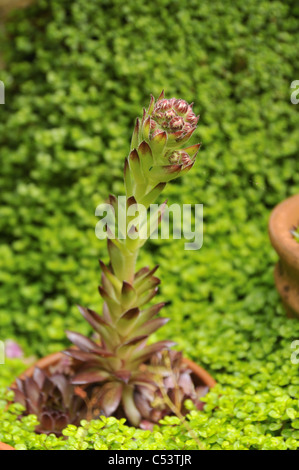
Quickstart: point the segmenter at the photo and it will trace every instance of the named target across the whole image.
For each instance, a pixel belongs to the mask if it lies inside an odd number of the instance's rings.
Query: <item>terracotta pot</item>
[[[7,444],[0,442],[0,451],[3,450],[16,450],[13,447]]]
[[[216,385],[216,382],[210,375],[207,371],[189,359],[183,358],[184,363],[191,369],[192,373],[192,377],[196,385],[205,385],[212,388]],[[62,352],[58,352],[49,355],[39,360],[33,365],[25,371],[18,378],[23,379],[26,377],[32,377],[35,367],[38,367],[42,369],[47,370],[51,367],[55,366],[64,356]],[[14,448],[6,444],[0,442],[0,450],[15,450]],[[15,385],[15,381],[11,386],[14,387]]]
[[[299,226],[299,194],[287,199],[274,208],[269,221],[269,234],[272,245],[278,254],[280,259],[275,268],[274,275],[276,287],[281,297],[288,316],[293,318],[295,317],[299,318],[299,244],[294,238],[291,233],[292,228]]]

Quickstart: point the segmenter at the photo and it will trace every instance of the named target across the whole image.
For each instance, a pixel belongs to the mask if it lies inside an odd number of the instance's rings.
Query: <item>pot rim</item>
[[[299,193],[286,199],[277,205],[272,212],[269,221],[268,229],[271,242],[278,255],[290,265],[299,270],[299,243],[294,238],[290,232],[293,227],[299,225]]]
[[[2,442],[0,442],[0,451],[3,450],[16,450],[15,448],[9,445]]]

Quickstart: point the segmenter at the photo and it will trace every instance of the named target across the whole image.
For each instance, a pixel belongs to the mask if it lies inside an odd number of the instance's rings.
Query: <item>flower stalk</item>
[[[98,405],[106,416],[116,413],[121,405],[125,414],[133,425],[140,425],[146,415],[147,420],[158,420],[171,410],[167,407],[159,411],[151,409],[149,397],[155,397],[160,385],[156,380],[157,369],[166,380],[169,374],[159,362],[160,353],[171,348],[175,344],[171,341],[161,341],[148,345],[148,337],[166,323],[169,319],[156,316],[164,304],[146,306],[156,295],[160,281],[155,275],[157,267],[151,269],[147,267],[136,272],[136,263],[139,251],[147,239],[141,236],[141,227],[135,223],[132,215],[126,219],[126,235],[123,240],[117,238],[107,230],[108,239],[107,243],[110,260],[109,267],[100,261],[102,272],[102,282],[99,290],[104,302],[102,316],[90,309],[79,306],[80,312],[98,334],[99,342],[95,342],[76,332],[67,332],[67,336],[76,347],[65,351],[78,364],[77,371],[72,380],[73,384],[88,387],[92,384],[101,384],[101,390]],[[165,99],[163,91],[156,102],[152,96],[148,109],[144,110],[141,120],[137,118],[131,141],[130,152],[124,163],[124,183],[126,195],[126,209],[133,205],[143,205],[146,209],[157,200],[168,182],[186,173],[193,167],[200,144],[182,148],[194,133],[199,118],[194,114],[192,106],[180,99]],[[180,359],[174,353],[173,360],[179,368],[181,399],[186,398],[194,392]],[[115,196],[110,195],[109,200],[116,211],[120,210]]]

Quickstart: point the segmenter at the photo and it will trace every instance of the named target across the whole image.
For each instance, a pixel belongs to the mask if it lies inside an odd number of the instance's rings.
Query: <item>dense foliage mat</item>
[[[86,334],[90,331],[77,312],[76,303],[101,311],[101,302],[97,292],[100,273],[97,260],[106,255],[105,243],[95,237],[95,209],[109,193],[123,194],[121,166],[129,148],[129,139],[140,104],[147,105],[150,92],[158,95],[164,87],[167,97],[176,96],[195,102],[194,110],[202,116],[194,141],[202,140],[203,145],[191,175],[168,187],[165,194],[169,202],[204,203],[204,245],[200,251],[184,251],[184,240],[151,241],[142,255],[141,264],[160,264],[160,301],[169,301],[166,314],[172,319],[156,336],[177,341],[179,350],[211,371],[221,385],[209,394],[204,412],[191,412],[188,423],[166,422],[153,435],[120,425],[111,419],[65,430],[68,440],[34,435],[34,416],[17,422],[17,404],[8,411],[2,399],[0,439],[22,448],[200,448],[194,434],[208,448],[262,449],[299,447],[299,384],[298,365],[291,363],[291,342],[299,337],[299,322],[286,318],[274,286],[273,271],[276,256],[268,241],[267,224],[271,209],[283,199],[299,190],[298,156],[299,109],[290,102],[290,83],[298,77],[298,64],[294,57],[294,46],[299,38],[299,6],[293,1],[234,1],[161,0],[152,2],[37,0],[32,7],[15,13],[7,25],[6,66],[0,77],[6,84],[6,105],[1,107],[0,126],[1,191],[0,196],[0,315],[1,339],[14,338],[24,347],[27,355],[43,355],[68,346],[64,331],[71,328]],[[22,366],[18,363],[0,365],[1,385],[7,385]]]

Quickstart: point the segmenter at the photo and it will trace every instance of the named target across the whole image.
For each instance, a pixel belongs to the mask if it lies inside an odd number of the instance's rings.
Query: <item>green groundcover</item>
[[[266,449],[297,449],[299,445],[299,366],[291,362],[292,343],[299,338],[299,321],[287,319],[274,285],[273,270],[277,257],[269,242],[267,224],[272,208],[286,197],[299,191],[298,153],[299,143],[299,107],[291,102],[291,83],[299,77],[296,52],[299,39],[299,6],[297,1],[241,0],[138,0],[36,0],[32,6],[14,13],[6,24],[1,50],[4,67],[0,72],[0,79],[5,83],[6,101],[0,109],[0,339],[15,339],[24,349],[26,357],[39,357],[66,347],[65,329],[90,333],[89,327],[77,310],[77,303],[101,311],[102,306],[97,287],[100,279],[99,258],[108,261],[105,242],[95,237],[95,209],[110,193],[123,194],[122,169],[135,119],[149,102],[150,92],[157,96],[164,89],[168,98],[175,96],[193,102],[200,119],[194,142],[201,141],[202,147],[192,172],[167,187],[165,195],[170,203],[202,203],[204,207],[204,246],[198,251],[184,251],[185,240],[151,240],[140,255],[139,266],[159,264],[162,282],[158,298],[167,302],[164,313],[172,319],[153,338],[177,341],[176,348],[208,370],[219,384],[207,395],[204,411],[190,410],[188,421],[183,423],[176,417],[168,418],[152,432],[137,430],[111,417],[65,429],[63,438],[34,434],[35,416],[18,421],[19,405],[7,408],[5,388],[25,366],[20,360],[8,360],[0,368],[0,439],[20,449]]]

